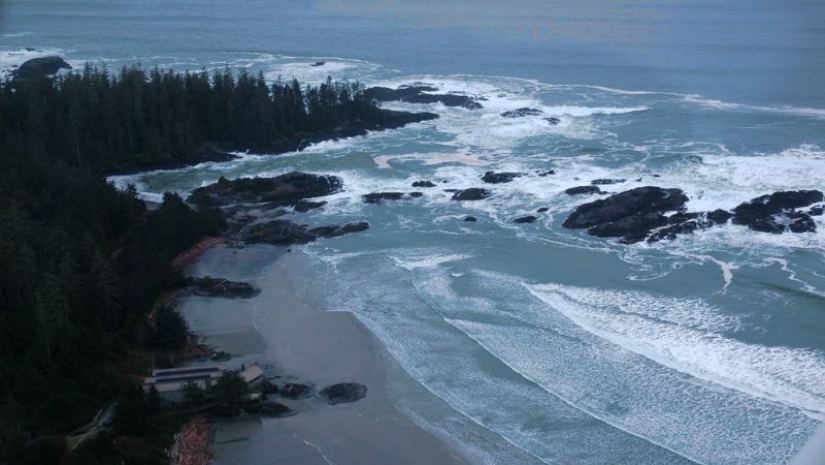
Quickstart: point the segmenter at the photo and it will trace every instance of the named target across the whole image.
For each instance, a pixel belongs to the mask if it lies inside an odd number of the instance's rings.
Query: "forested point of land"
[[[117,74],[87,65],[81,72],[65,74],[56,78],[6,82],[0,90],[0,146],[5,154],[11,156],[47,154],[68,166],[91,167],[107,172],[153,166],[177,160],[184,161],[213,144],[255,150],[261,150],[303,134],[310,135],[333,130],[342,124],[362,119],[371,120],[380,119],[383,113],[366,96],[361,84],[335,82],[330,79],[317,86],[303,86],[296,80],[268,84],[261,73],[254,77],[242,70],[236,75],[229,69],[213,72],[183,73],[155,68],[148,72],[139,66],[124,67]]]
[[[133,389],[141,355],[153,350],[172,350],[184,343],[185,325],[178,314],[166,311],[154,326],[146,322],[149,310],[163,293],[181,286],[185,277],[171,266],[172,258],[205,236],[219,234],[226,224],[221,211],[205,208],[193,211],[177,194],[165,194],[162,205],[150,212],[133,187],[122,191],[105,181],[104,173],[156,164],[159,160],[184,159],[211,142],[259,148],[300,134],[328,130],[348,121],[379,116],[381,111],[366,100],[359,84],[324,83],[316,87],[303,87],[296,81],[267,85],[262,75],[252,78],[243,71],[236,76],[230,71],[183,73],[127,67],[117,74],[87,66],[80,72],[61,76],[0,84],[0,464],[76,463],[76,454],[66,456],[63,435],[91,420],[104,403],[121,394],[121,419],[135,416],[143,423],[115,422],[112,432],[79,448],[83,462],[115,460],[125,463],[162,463],[165,459],[158,446],[171,439],[165,419],[154,420],[152,405]],[[132,438],[117,443],[116,437]]]

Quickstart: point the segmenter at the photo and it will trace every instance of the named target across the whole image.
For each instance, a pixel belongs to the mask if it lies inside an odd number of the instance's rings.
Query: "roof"
[[[263,369],[259,365],[255,364],[240,372],[240,377],[248,383],[252,383],[263,376]]]

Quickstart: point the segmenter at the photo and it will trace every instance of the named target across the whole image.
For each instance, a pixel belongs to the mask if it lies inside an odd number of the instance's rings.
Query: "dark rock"
[[[364,398],[367,392],[367,387],[362,384],[349,382],[351,383],[341,383],[328,386],[323,389],[319,392],[319,395],[325,398],[329,404],[333,405],[341,403],[355,402]]]
[[[314,387],[312,384],[286,383],[279,387],[278,391],[281,396],[293,399],[300,399],[310,397],[314,391]]]
[[[592,181],[591,180],[591,185],[610,185],[615,184],[627,182],[626,181],[625,179],[596,179]]]
[[[816,223],[810,215],[802,212],[792,212],[785,215],[788,221],[786,226],[788,231],[795,233],[816,232]]]
[[[581,228],[587,228],[616,221],[623,218],[652,213],[660,214],[664,212],[681,210],[688,199],[680,189],[666,189],[650,186],[636,188],[610,196],[610,197],[581,205],[562,223],[564,227],[576,229]]]
[[[314,202],[301,199],[293,204],[294,211],[299,212],[306,212],[313,209],[317,209],[322,207],[328,203],[326,201]]]
[[[746,225],[753,230],[778,234],[786,231],[795,232],[808,232],[816,230],[816,226],[810,215],[796,211],[797,208],[805,207],[823,201],[824,197],[822,192],[817,190],[803,190],[799,191],[783,191],[761,196],[739,205],[733,211],[732,223]]]
[[[601,189],[596,186],[589,185],[587,186],[579,186],[571,188],[566,189],[565,193],[569,195],[583,195],[600,194],[602,193]]]
[[[392,89],[384,87],[375,87],[366,89],[365,94],[368,99],[380,101],[401,101],[409,103],[431,104],[440,102],[446,106],[455,107],[462,107],[470,109],[478,109],[482,107],[474,99],[466,95],[448,94],[432,94],[439,89],[428,86],[408,86],[396,89]]]
[[[350,223],[343,226],[332,225],[313,228],[308,231],[309,233],[319,237],[327,238],[336,237],[346,234],[351,233],[364,231],[369,228],[369,222],[359,222],[357,223]]]
[[[822,216],[823,214],[823,206],[819,205],[821,206],[816,206],[811,208],[807,213],[811,216]]]
[[[678,224],[693,220],[700,218],[704,214],[693,212],[678,212],[668,217],[667,218],[667,224]]]
[[[324,196],[337,192],[343,187],[343,181],[336,176],[318,175],[296,172],[292,172],[272,178],[240,178],[231,181],[221,177],[218,182],[194,190],[188,201],[200,205],[226,205],[234,203],[257,203],[268,202],[276,206],[286,206],[299,204],[303,199]]]
[[[235,282],[222,278],[212,278],[207,277],[203,278],[197,278],[192,282],[195,286],[194,294],[201,296],[215,297],[236,298],[249,298],[257,295],[260,291],[250,284],[245,282]]]
[[[549,208],[547,207],[542,207],[538,209],[537,208],[537,213],[544,213],[549,211]]]
[[[596,225],[588,229],[588,234],[599,237],[623,237],[626,243],[636,242],[645,238],[650,230],[667,224],[667,218],[659,213],[651,212],[652,213],[635,214],[604,223]]]
[[[291,245],[304,244],[315,241],[319,238],[329,238],[355,232],[363,231],[369,228],[369,222],[352,223],[342,226],[334,225],[322,226],[307,230],[307,226],[294,223],[287,220],[275,220],[269,222],[251,225],[241,231],[241,238],[245,241],[251,243],[266,243],[276,245]]]
[[[711,212],[707,213],[706,218],[716,224],[723,224],[727,222],[733,215],[733,214],[725,210],[718,209]]]
[[[362,196],[364,203],[371,204],[378,204],[385,200],[400,200],[405,194],[401,192],[377,192],[368,194]]]
[[[460,191],[459,189],[455,189],[452,188],[448,189],[443,189],[444,192],[451,193],[456,193]]]
[[[285,417],[297,415],[297,411],[289,408],[284,405],[277,402],[269,401],[263,403],[257,411],[257,413],[268,417]]]
[[[487,171],[483,176],[482,179],[484,182],[493,184],[502,183],[506,183],[510,182],[516,178],[523,176],[522,173],[507,172],[495,173],[491,171]]]
[[[559,118],[555,117],[547,117],[549,118],[544,118],[548,123],[552,125],[556,125],[560,123],[561,120]]]
[[[413,191],[415,192],[410,192],[408,195],[413,198],[419,198],[423,196],[423,193],[421,192]]]
[[[486,198],[493,194],[492,192],[486,189],[480,188],[467,188],[469,189],[460,190],[454,193],[452,199],[462,201],[468,200],[467,201],[481,200]]]
[[[314,67],[319,67],[325,65],[325,61],[317,61],[310,66]]]
[[[528,215],[521,217],[517,218],[512,222],[519,224],[530,223],[534,223],[537,219],[538,218],[532,215]]]
[[[627,243],[637,242],[647,237],[651,230],[668,224],[668,218],[663,215],[663,212],[681,210],[688,199],[681,190],[646,186],[615,194],[607,198],[581,205],[564,221],[563,226],[569,228],[588,228],[588,234],[600,237],[622,237],[622,242]]]
[[[47,57],[33,58],[23,63],[14,73],[14,80],[26,80],[39,78],[56,74],[61,69],[71,69],[71,65],[62,58],[58,56],[49,56]]]
[[[542,114],[541,110],[530,108],[520,108],[515,110],[505,111],[499,115],[505,118],[517,118],[529,116],[536,116]]]
[[[551,170],[537,172],[538,176],[543,177],[545,177],[549,175],[553,175],[556,174],[556,171],[551,169]]]
[[[468,222],[476,222],[478,221],[476,217],[472,216],[466,216],[463,221]]]
[[[435,187],[436,185],[430,181],[426,180],[424,181],[417,181],[412,183],[412,187],[423,188],[421,187],[428,188]]]

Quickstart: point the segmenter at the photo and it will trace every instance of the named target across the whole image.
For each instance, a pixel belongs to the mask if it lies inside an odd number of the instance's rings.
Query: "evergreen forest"
[[[357,84],[326,83],[303,87],[296,81],[267,85],[262,75],[251,77],[244,70],[188,73],[127,67],[115,74],[88,66],[81,71],[62,76],[0,83],[0,464],[81,463],[66,454],[65,435],[91,420],[103,405],[120,395],[122,410],[142,417],[156,412],[135,388],[136,376],[146,369],[145,353],[180,348],[185,336],[185,324],[174,311],[164,310],[152,325],[146,316],[163,293],[182,286],[186,279],[170,265],[173,258],[207,235],[217,235],[227,226],[220,210],[192,209],[177,194],[165,193],[162,204],[150,210],[133,187],[118,191],[104,176],[114,171],[135,170],[169,160],[185,160],[209,143],[259,148],[307,133],[318,133],[377,112]],[[96,456],[124,463],[162,463],[165,457],[144,447],[144,455],[124,452],[105,436],[80,449],[83,463],[95,463]],[[164,434],[164,440],[172,439],[168,431],[152,431],[151,421],[138,428],[121,417],[110,436]]]

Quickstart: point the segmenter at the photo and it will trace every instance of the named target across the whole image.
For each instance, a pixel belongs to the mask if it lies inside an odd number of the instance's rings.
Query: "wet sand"
[[[393,405],[388,394],[388,376],[406,376],[379,341],[350,313],[322,312],[306,305],[298,298],[288,279],[290,256],[286,254],[277,259],[277,249],[234,250],[217,248],[209,251],[189,272],[195,275],[211,275],[251,281],[262,289],[262,293],[251,299],[186,298],[182,303],[180,311],[205,342],[238,356],[229,362],[230,367],[257,361],[266,366],[266,376],[281,375],[297,381],[314,383],[318,390],[329,384],[352,381],[368,386],[367,396],[359,402],[331,405],[318,396],[303,400],[275,399],[298,412],[296,416],[274,419],[246,416],[217,422],[213,465],[295,464],[318,465],[341,464],[468,464],[461,455],[436,436],[420,428]],[[275,263],[265,267],[267,258]]]

